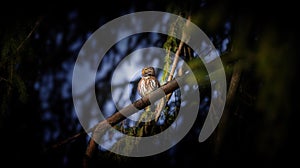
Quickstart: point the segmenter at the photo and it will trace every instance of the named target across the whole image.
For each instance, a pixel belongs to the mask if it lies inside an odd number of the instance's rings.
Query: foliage
[[[2,34],[5,36],[1,40],[0,69],[1,74],[0,75],[1,89],[0,93],[1,101],[1,115],[7,115],[9,108],[12,104],[12,100],[15,96],[20,102],[25,103],[28,97],[27,86],[26,86],[24,77],[26,77],[23,71],[22,72],[24,65],[25,61],[24,61],[26,57],[33,57],[30,52],[30,48],[27,46],[20,46],[26,37],[26,33],[28,33],[30,29],[31,23],[26,23],[30,25],[28,26],[20,25],[16,26],[14,30],[6,30],[7,32]],[[26,29],[22,27],[28,28]]]

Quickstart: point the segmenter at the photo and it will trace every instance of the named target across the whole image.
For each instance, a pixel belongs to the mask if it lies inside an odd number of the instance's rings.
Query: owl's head
[[[150,76],[155,76],[155,71],[153,67],[146,67],[142,69],[142,75],[143,77]]]

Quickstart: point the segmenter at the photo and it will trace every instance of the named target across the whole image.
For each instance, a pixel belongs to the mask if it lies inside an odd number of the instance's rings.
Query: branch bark
[[[107,129],[114,126],[131,115],[137,112],[141,109],[143,109],[151,104],[151,102],[155,102],[161,98],[166,94],[172,93],[174,91],[179,88],[178,82],[186,82],[188,78],[191,75],[184,75],[186,76],[179,77],[166,83],[166,84],[162,86],[158,89],[154,91],[150,94],[138,100],[122,109],[105,120],[99,123],[94,127],[92,137],[87,147],[83,163],[84,167],[87,167],[89,161],[93,156],[97,149],[98,144],[96,142],[100,139]]]
[[[87,166],[94,153],[96,152],[98,144],[96,142],[110,126],[111,128],[125,119],[129,116],[148,106],[153,102],[160,99],[161,98],[166,94],[172,93],[174,91],[179,88],[178,82],[186,82],[190,75],[188,73],[187,75],[179,77],[168,82],[164,85],[161,86],[161,87],[150,94],[138,100],[122,109],[105,120],[99,123],[93,127],[88,130],[78,133],[58,143],[53,145],[48,149],[46,151],[50,149],[55,149],[74,140],[79,138],[80,137],[87,135],[87,133],[93,132],[93,134],[87,147],[83,163],[84,167],[88,167]]]

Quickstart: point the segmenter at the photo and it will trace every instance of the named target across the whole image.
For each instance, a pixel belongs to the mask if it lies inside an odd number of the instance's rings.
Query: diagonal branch
[[[26,37],[20,44],[17,48],[16,51],[16,52],[20,52],[19,51],[23,46],[26,41],[30,38],[33,33],[37,28],[40,24],[43,19],[43,17],[39,17],[37,21],[36,21],[34,26],[27,36]]]
[[[179,87],[177,82],[180,81],[185,81],[189,76],[190,75],[186,75],[171,81],[162,86],[158,89],[147,96],[144,97],[134,102],[133,104],[129,105],[123,109],[118,112],[114,114],[106,120],[99,123],[93,127],[89,129],[82,132],[80,132],[62,141],[51,146],[50,149],[54,149],[59,147],[72,141],[80,137],[84,136],[88,133],[93,132],[97,127],[97,130],[102,129],[103,125],[108,124],[112,126],[116,125],[117,124],[123,120],[126,119],[126,116],[129,116],[135,113],[140,109],[142,109],[150,105],[150,101],[156,100],[160,99],[163,95],[161,94],[161,90],[162,91],[166,94],[170,93],[174,91]]]
[[[175,71],[176,68],[179,60],[179,56],[181,52],[184,42],[188,39],[187,33],[184,31],[182,33],[182,37],[178,48],[175,54],[175,57],[172,65],[172,69],[171,70],[167,81],[171,81],[173,78]],[[189,25],[190,17],[189,17],[187,22],[185,23],[184,28],[185,26],[184,30],[185,30],[187,29]]]
[[[181,40],[179,45],[175,54],[175,56],[170,73],[168,77],[167,82],[171,81],[173,79],[175,71],[176,68],[178,63],[180,54],[183,46],[185,41],[186,43],[189,39],[187,32],[186,32],[189,26],[191,19],[189,15],[188,19],[185,24],[184,27],[182,34]],[[165,98],[161,99],[156,109],[155,110],[156,114],[155,119],[156,122],[160,116],[160,114],[165,106],[166,102],[167,104],[172,94],[172,92],[168,94],[167,93]],[[168,54],[170,53],[170,49],[169,47]]]
[[[97,145],[96,141],[100,139],[107,129],[114,126],[129,116],[150,105],[151,103],[156,101],[160,99],[166,94],[172,93],[174,91],[179,88],[179,84],[178,83],[186,82],[188,79],[190,75],[188,73],[187,75],[179,77],[168,82],[164,85],[159,88],[148,95],[138,100],[122,109],[118,112],[112,115],[112,116],[101,122],[96,125],[93,130],[93,134],[91,139],[87,147],[84,160],[84,166],[87,166],[88,162],[92,157],[97,150]]]
[[[222,118],[219,123],[218,130],[218,134],[216,134],[215,143],[215,151],[217,155],[220,149],[220,146],[222,142],[225,135],[225,131],[228,125],[228,122],[231,109],[232,111],[234,100],[236,97],[237,91],[240,83],[242,72],[243,68],[242,70],[241,62],[239,61],[236,63],[235,63],[232,74],[229,87],[227,94],[225,107],[223,113]]]

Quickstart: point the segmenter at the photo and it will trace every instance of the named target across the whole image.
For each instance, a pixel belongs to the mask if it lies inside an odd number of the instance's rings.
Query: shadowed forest
[[[60,167],[64,168],[83,167],[141,167],[145,166],[180,167],[263,166],[270,167],[280,165],[287,167],[296,163],[297,141],[297,115],[299,111],[297,74],[299,63],[297,52],[296,24],[297,18],[295,7],[291,2],[272,2],[264,4],[258,1],[206,0],[171,1],[108,1],[99,5],[89,3],[56,5],[46,4],[34,10],[10,6],[12,16],[1,15],[0,41],[0,129],[2,136],[0,143],[1,159],[0,165],[40,167]],[[216,55],[222,62],[226,77],[226,102],[223,114],[217,127],[209,138],[200,143],[198,138],[209,110],[211,101],[218,94],[211,88],[214,84],[209,78],[208,72],[194,50],[186,44],[181,45],[181,41],[164,34],[147,32],[129,36],[119,41],[108,50],[97,68],[95,83],[88,83],[83,75],[81,86],[82,90],[73,93],[84,102],[92,101],[87,92],[93,87],[98,105],[106,118],[115,114],[124,107],[141,98],[138,94],[137,87],[141,75],[140,71],[144,66],[162,64],[163,69],[157,69],[156,76],[161,84],[166,84],[174,61],[174,54],[170,56],[166,52],[179,53],[180,60],[187,63],[188,68],[178,66],[175,72],[174,78],[191,71],[195,75],[198,86],[186,88],[200,93],[199,101],[185,102],[186,95],[177,89],[170,96],[157,123],[141,124],[135,118],[143,118],[148,113],[142,111],[128,119],[116,122],[113,128],[127,135],[142,137],[156,134],[168,128],[175,121],[180,109],[191,104],[197,105],[197,118],[189,131],[182,140],[168,150],[152,156],[140,157],[127,157],[110,152],[100,146],[92,146],[91,131],[86,134],[75,108],[72,93],[72,81],[74,66],[82,47],[97,29],[114,19],[132,13],[143,11],[157,11],[173,13],[189,20],[203,31],[214,46]],[[98,115],[92,107],[82,105],[87,122],[84,126],[93,127],[99,122]],[[154,58],[148,51],[140,49],[155,47],[163,49],[166,53]],[[102,136],[114,148],[120,148],[109,133]],[[116,38],[129,31],[125,28],[120,31],[111,30]],[[185,33],[175,31],[185,24],[174,22],[174,29],[168,33]],[[134,150],[135,144],[125,143],[125,150]],[[144,21],[133,19],[132,22],[136,22],[136,31]],[[95,46],[102,46],[96,40]],[[124,59],[132,53],[131,59]],[[28,15],[30,10],[35,15]]]

